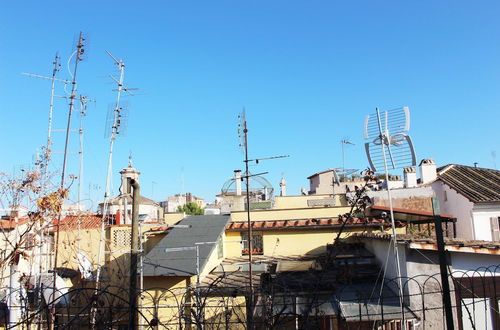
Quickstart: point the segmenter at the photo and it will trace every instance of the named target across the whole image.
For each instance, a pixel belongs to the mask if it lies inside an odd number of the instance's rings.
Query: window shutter
[[[491,230],[492,236],[492,240],[495,241],[500,241],[500,234],[499,221],[499,217],[491,217],[490,220]]]

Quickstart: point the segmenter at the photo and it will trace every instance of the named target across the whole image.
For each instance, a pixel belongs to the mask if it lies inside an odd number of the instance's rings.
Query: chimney
[[[416,168],[414,167],[405,167],[404,169],[403,167],[404,178],[404,182],[405,188],[408,188],[417,187],[417,179]]]
[[[241,196],[242,192],[241,185],[241,170],[234,170],[234,175],[236,190],[236,194],[237,196]]]
[[[420,163],[419,165],[420,169],[420,174],[421,184],[425,184],[433,181],[437,178],[437,174],[436,165],[433,159],[423,159]]]
[[[280,196],[285,196],[287,195],[286,186],[286,181],[284,177],[283,176],[280,182],[280,187],[281,189]]]

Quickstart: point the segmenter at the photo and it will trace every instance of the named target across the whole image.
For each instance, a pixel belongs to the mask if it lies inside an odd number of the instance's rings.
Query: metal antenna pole
[[[51,81],[51,92],[49,110],[48,124],[47,131],[47,142],[45,148],[45,152],[42,159],[43,161],[43,165],[41,168],[41,174],[42,180],[45,179],[47,169],[50,161],[50,157],[52,142],[52,128],[53,112],[55,92],[55,81],[66,83],[64,84],[69,84],[72,82],[62,79],[56,78],[57,72],[59,72],[60,65],[59,60],[60,58],[56,52],[56,54],[53,63],[53,69],[51,77],[27,73],[22,73],[23,75],[31,77],[46,79]]]
[[[125,64],[122,60],[118,60],[108,52],[107,52],[117,65],[120,72],[119,80],[114,79],[117,83],[117,93],[115,107],[113,113],[113,123],[111,129],[109,149],[107,169],[105,192],[102,214],[103,217],[101,227],[101,236],[98,257],[98,267],[96,277],[96,288],[98,288],[101,275],[101,267],[104,251],[105,220],[107,215],[107,211],[110,195],[112,171],[112,161],[114,142],[118,133],[119,135],[120,123],[119,119],[121,110],[120,103],[121,93],[123,89],[123,85]]]
[[[83,188],[83,169],[84,165],[83,161],[84,157],[84,141],[83,118],[86,114],[86,104],[87,100],[85,96],[80,96],[80,101],[81,105],[80,112],[80,116],[79,139],[80,146],[79,153],[79,160],[80,164],[79,168],[78,185],[78,202],[79,210],[81,210],[81,206],[80,204],[82,200]]]
[[[52,74],[51,85],[51,93],[49,110],[49,114],[47,134],[47,138],[46,153],[48,153],[50,152],[51,147],[52,143],[51,136],[52,125],[53,109],[54,100],[55,86],[55,79],[56,75],[59,70],[60,64],[58,63],[59,57],[57,53],[56,52],[55,58],[53,64],[54,66]],[[49,158],[46,154],[44,168],[43,176],[45,176],[47,167],[49,162]]]
[[[245,157],[245,166],[246,198],[247,219],[248,231],[248,245],[249,251],[248,255],[249,265],[249,293],[247,311],[247,322],[249,330],[253,330],[253,298],[254,294],[253,281],[252,262],[253,238],[251,222],[250,211],[250,204],[249,181],[249,170],[248,147],[248,131],[246,122],[245,120],[243,130],[244,135]]]
[[[64,199],[65,181],[67,157],[68,151],[70,130],[71,124],[71,118],[74,105],[75,94],[77,85],[76,83],[77,75],[78,64],[84,51],[83,46],[83,42],[84,40],[82,31],[80,32],[78,44],[77,46],[75,64],[73,73],[72,88],[70,98],[65,143],[62,172],[61,177],[60,193],[62,198]],[[62,208],[58,215],[58,221],[56,226],[55,241],[54,273],[53,274],[53,293],[55,293],[56,288],[57,270],[58,252],[59,240],[60,224],[62,216]],[[51,327],[53,330],[55,318],[55,304],[52,304],[52,310],[51,316],[52,318]],[[55,294],[51,297],[54,299]]]
[[[131,243],[130,274],[129,299],[129,329],[135,329],[137,321],[137,276],[139,239],[140,241],[139,232],[139,208],[140,188],[139,184],[136,180],[132,179],[130,183],[133,188],[132,226],[131,231]]]
[[[443,289],[443,293],[442,298],[445,309],[446,321],[446,330],[454,329],[453,310],[451,300],[449,279],[447,267],[448,262],[447,261],[445,249],[445,244],[443,234],[442,222],[440,214],[439,203],[436,197],[432,198],[434,218],[435,229],[436,235],[436,241],[438,249],[439,260],[441,281]]]
[[[246,184],[246,207],[247,215],[248,237],[248,250],[249,272],[249,291],[247,305],[247,329],[252,330],[254,329],[254,322],[253,318],[254,302],[253,271],[252,269],[253,257],[253,237],[250,207],[250,189],[249,178],[260,174],[251,175],[249,171],[249,162],[259,163],[259,161],[265,160],[285,158],[290,157],[287,155],[276,156],[261,158],[249,159],[248,146],[248,131],[245,113],[245,109],[243,109],[240,119],[241,121],[239,125],[238,133],[240,138],[240,146],[244,147],[245,158],[244,162],[245,164],[245,174],[244,176]],[[265,174],[268,172],[260,173],[261,174]]]
[[[342,171],[344,174],[345,168],[345,163],[344,146],[344,140],[341,140],[341,144],[342,160]]]
[[[402,322],[402,329],[406,329],[404,310],[404,302],[402,282],[400,264],[400,259],[397,244],[397,239],[395,223],[393,209],[392,198],[389,183],[389,177],[388,172],[387,161],[385,155],[385,145],[389,138],[386,133],[387,132],[382,130],[382,126],[380,118],[380,112],[378,108],[376,108],[379,129],[381,142],[382,153],[384,161],[384,166],[387,189],[389,203],[391,223],[393,245],[395,253],[396,259],[396,266],[398,277],[399,291],[401,312]]]

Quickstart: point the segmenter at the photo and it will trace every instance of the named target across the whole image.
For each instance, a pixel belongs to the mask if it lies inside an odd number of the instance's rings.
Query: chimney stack
[[[284,177],[283,176],[280,182],[280,187],[281,189],[280,196],[286,196],[287,194],[286,185],[286,181]]]
[[[417,186],[417,179],[416,168],[414,167],[405,167],[404,169],[403,167],[405,189],[406,188],[418,187]]]
[[[236,193],[237,196],[241,196],[242,192],[241,183],[241,170],[234,170],[234,177],[235,181]]]
[[[437,177],[437,172],[436,165],[433,159],[424,159],[419,163],[420,171],[421,184],[425,184],[434,181]]]

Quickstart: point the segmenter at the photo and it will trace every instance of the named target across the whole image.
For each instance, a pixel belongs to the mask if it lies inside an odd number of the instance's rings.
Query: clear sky
[[[106,114],[115,97],[112,80],[106,76],[117,72],[105,49],[126,62],[125,84],[140,88],[139,95],[127,98],[130,108],[127,135],[117,140],[114,156],[114,192],[119,186],[119,170],[128,165],[128,154],[132,152],[135,167],[140,170],[143,195],[159,200],[171,194],[188,191],[212,201],[234,169],[243,168],[243,154],[238,146],[237,115],[246,106],[249,128],[250,158],[289,154],[291,158],[260,163],[252,172],[269,171],[268,178],[276,187],[283,172],[287,180],[289,194],[298,194],[302,186],[308,187],[307,176],[321,170],[341,166],[340,139],[347,138],[357,145],[346,147],[346,168],[365,168],[367,164],[363,146],[362,127],[364,116],[378,107],[391,108],[406,105],[412,110],[411,134],[419,158],[434,158],[438,165],[456,163],[494,168],[494,153],[500,153],[499,117],[500,113],[500,5],[499,1],[309,1],[275,0],[232,1],[10,1],[3,4],[0,14],[0,106],[2,129],[0,171],[9,172],[31,162],[37,148],[45,144],[50,90],[49,81],[22,76],[21,72],[49,75],[54,54],[58,51],[64,64],[59,77],[69,79],[66,64],[80,30],[87,38],[85,62],[80,62],[78,92],[96,100],[95,105],[90,105],[85,120],[85,196],[90,196],[95,206],[102,199],[105,182],[108,142],[104,137]],[[63,128],[68,107],[64,100],[57,100],[55,107],[55,128]],[[54,133],[54,151],[63,150],[63,133]],[[74,155],[70,157],[69,172],[78,174],[77,159]],[[60,168],[61,156],[54,155],[52,170]],[[73,133],[71,149],[77,151],[77,135]]]

